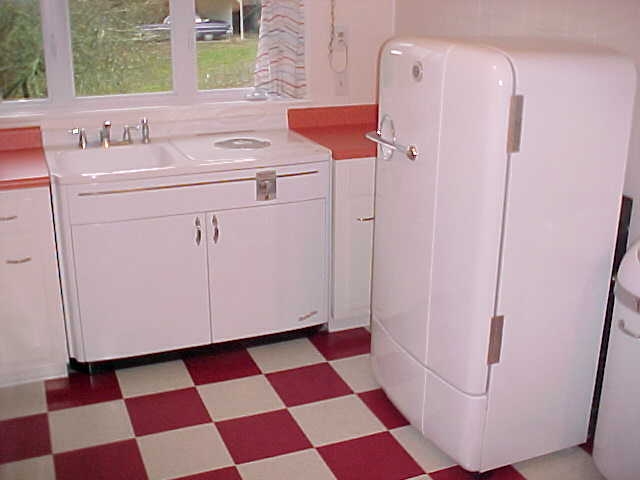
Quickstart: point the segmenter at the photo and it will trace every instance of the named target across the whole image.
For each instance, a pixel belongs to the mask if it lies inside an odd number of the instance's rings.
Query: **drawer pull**
[[[213,236],[213,240],[214,244],[218,244],[219,234],[219,227],[218,220],[216,215],[213,215],[212,218]]]
[[[359,217],[358,216],[357,221],[362,222],[369,222],[374,220],[375,218],[374,216],[370,216],[368,217]]]
[[[12,215],[10,216],[6,216],[0,217],[0,221],[4,222],[13,221],[11,220],[15,220],[19,217],[16,215]]]
[[[621,331],[626,335],[636,340],[640,340],[640,334],[638,334],[634,332],[627,328],[624,320],[620,319],[618,322],[618,326]]]
[[[202,232],[200,218],[196,216],[195,223],[196,233],[195,238],[195,242],[197,246],[199,246],[201,242],[202,236]]]
[[[33,259],[30,257],[26,257],[21,259],[16,260],[10,259],[12,260],[6,260],[6,264],[13,265],[23,264],[31,261]]]

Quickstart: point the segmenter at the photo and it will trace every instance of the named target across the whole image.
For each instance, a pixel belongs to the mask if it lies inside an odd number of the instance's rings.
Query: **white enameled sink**
[[[269,130],[257,132],[242,132],[207,134],[156,140],[149,144],[137,144],[112,146],[107,149],[99,146],[92,146],[84,150],[69,146],[62,148],[47,148],[45,152],[50,172],[56,184],[79,184],[139,180],[156,178],[160,179],[178,175],[199,174],[260,167],[272,167],[297,163],[308,163],[327,160],[330,154],[328,150],[305,139],[296,133],[286,130]]]
[[[109,174],[159,169],[171,167],[175,162],[174,158],[164,145],[125,145],[123,146],[114,146],[107,149],[97,147],[84,150],[69,150],[57,152],[56,159],[58,171],[62,174],[97,176]]]

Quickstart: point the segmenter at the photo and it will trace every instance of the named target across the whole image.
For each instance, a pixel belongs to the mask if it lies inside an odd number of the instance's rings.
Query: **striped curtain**
[[[256,92],[266,93],[270,96],[299,99],[305,97],[307,87],[306,83],[304,55],[305,50],[304,15],[304,0],[262,0],[261,18],[255,74],[255,84]]]

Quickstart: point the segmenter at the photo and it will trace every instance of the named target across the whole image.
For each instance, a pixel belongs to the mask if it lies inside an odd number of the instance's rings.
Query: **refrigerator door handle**
[[[382,146],[390,149],[394,151],[402,151],[406,156],[409,160],[415,161],[418,156],[418,151],[416,145],[410,145],[407,147],[401,145],[393,141],[388,140],[383,138],[380,131],[372,131],[365,134],[366,138]]]

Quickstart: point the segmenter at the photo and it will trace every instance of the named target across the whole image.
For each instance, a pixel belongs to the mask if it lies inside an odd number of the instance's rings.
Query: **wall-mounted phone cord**
[[[348,54],[348,46],[343,36],[337,39],[336,37],[335,16],[336,0],[331,0],[330,5],[330,25],[331,29],[330,34],[330,39],[328,47],[329,67],[336,73],[343,73],[347,70],[349,57]],[[344,50],[344,63],[340,66],[335,66],[335,51]]]

